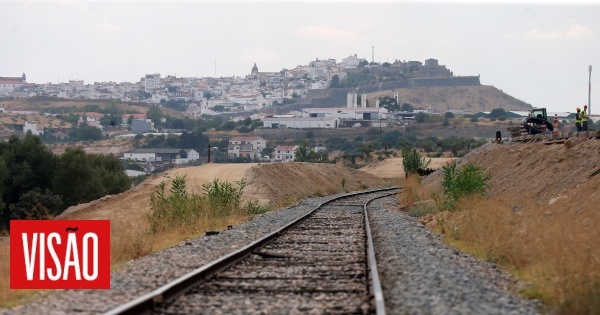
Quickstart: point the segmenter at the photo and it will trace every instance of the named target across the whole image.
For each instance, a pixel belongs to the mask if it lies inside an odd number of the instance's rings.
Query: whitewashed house
[[[230,158],[241,157],[248,157],[252,159],[260,159],[262,156],[262,151],[266,146],[266,140],[260,137],[254,136],[241,136],[237,137],[233,137],[229,140],[228,151],[228,155]]]
[[[142,149],[137,149],[123,153],[123,159],[130,159],[139,162],[168,162],[178,164],[183,164],[199,160],[199,153],[193,149],[182,149],[160,148],[146,148]]]
[[[298,147],[299,146],[277,146],[274,150],[273,152],[274,160],[280,162],[293,162],[295,159],[295,152]]]

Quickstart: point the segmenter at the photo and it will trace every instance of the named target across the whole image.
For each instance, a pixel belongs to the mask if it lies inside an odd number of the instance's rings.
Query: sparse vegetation
[[[426,169],[432,160],[427,160],[420,155],[415,149],[411,150],[406,150],[402,152],[403,162],[402,160],[404,170],[407,177],[411,175],[416,174],[418,169]]]
[[[191,234],[196,234],[204,230],[216,227],[227,218],[231,216],[239,218],[245,218],[252,214],[263,213],[268,209],[261,206],[256,201],[252,200],[243,205],[241,197],[246,184],[245,180],[232,183],[226,181],[222,182],[217,179],[203,185],[204,195],[188,194],[186,186],[186,176],[176,176],[172,181],[170,190],[166,191],[166,183],[162,182],[151,196],[151,210],[148,216],[151,234],[156,235],[176,230],[183,236]]]
[[[598,304],[600,297],[598,269],[600,250],[594,246],[599,233],[582,226],[560,213],[553,212],[550,217],[546,208],[529,204],[518,209],[502,200],[488,200],[479,197],[462,199],[455,212],[438,221],[438,229],[447,234],[447,240],[463,250],[490,261],[501,265],[531,283],[522,293],[531,298],[541,299],[547,304],[558,308],[557,314],[599,314],[600,308]]]
[[[486,184],[491,178],[484,169],[472,163],[467,163],[457,170],[457,163],[454,161],[441,168],[443,169],[444,177],[442,182],[443,192],[446,197],[456,202],[462,197],[476,195],[485,195],[486,191]]]
[[[405,183],[405,191],[399,195],[402,209],[411,215],[421,217],[421,221],[444,235],[444,240],[463,250],[483,259],[497,264],[526,281],[529,285],[519,288],[523,296],[542,300],[550,307],[555,307],[554,314],[600,314],[600,272],[600,249],[593,245],[600,236],[600,231],[594,227],[600,224],[600,218],[594,208],[565,198],[562,204],[550,202],[539,203],[535,200],[514,199],[501,193],[490,197],[494,190],[487,191],[491,178],[487,171],[473,163],[466,163],[459,166],[451,162],[443,168],[444,176],[441,182],[441,191],[427,194],[417,181]],[[421,196],[430,196],[432,200],[423,200]],[[588,189],[596,184],[587,183]],[[527,181],[528,189],[531,182]]]

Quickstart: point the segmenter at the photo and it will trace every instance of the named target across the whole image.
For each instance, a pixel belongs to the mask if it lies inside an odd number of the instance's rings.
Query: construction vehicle
[[[523,127],[527,133],[531,135],[536,134],[548,132],[552,132],[554,128],[552,122],[548,121],[547,113],[545,108],[533,108],[530,112],[529,117],[524,117],[522,121]]]

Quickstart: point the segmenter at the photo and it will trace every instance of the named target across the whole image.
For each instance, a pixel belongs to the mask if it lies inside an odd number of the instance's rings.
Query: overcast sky
[[[373,46],[375,62],[436,59],[457,75],[480,75],[481,84],[494,86],[515,97],[538,107],[546,107],[553,111],[569,111],[588,102],[588,66],[592,65],[592,111],[600,114],[600,1],[577,2],[555,1],[504,2],[478,1],[392,1],[378,2],[356,1],[279,1],[218,1],[20,1],[0,0],[0,76],[19,76],[25,71],[28,82],[41,83],[84,79],[86,84],[98,81],[136,82],[147,73],[182,76],[244,76],[249,74],[255,61],[260,71],[278,71],[308,64],[312,60],[333,58],[338,62],[353,54],[371,61]]]

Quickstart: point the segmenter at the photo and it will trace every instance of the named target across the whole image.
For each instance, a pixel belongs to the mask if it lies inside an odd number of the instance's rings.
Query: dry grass
[[[429,193],[424,187],[420,185],[421,177],[418,175],[409,176],[409,177],[402,181],[402,185],[403,189],[398,193],[398,200],[402,206],[412,206],[416,202],[421,201],[426,199]]]
[[[149,223],[144,221],[133,222],[122,219],[111,220],[111,265],[113,270],[122,268],[126,262],[166,248],[181,242],[188,238],[195,237],[211,230],[222,230],[234,225],[247,221],[252,216],[244,214],[234,214],[227,217],[209,219],[194,226],[187,226],[184,228],[172,229],[163,233],[153,234],[149,233]],[[15,306],[22,303],[27,302],[27,299],[21,299],[40,291],[34,290],[10,290],[9,281],[9,261],[10,255],[8,242],[0,242],[0,308]]]
[[[7,242],[0,242],[0,308],[9,307],[18,304],[20,299],[31,295],[39,291],[34,290],[10,290],[10,280],[9,273],[10,267],[9,260],[10,262],[9,243]]]
[[[517,208],[501,200],[470,199],[462,201],[457,212],[447,213],[439,217],[436,224],[439,229],[447,234],[450,241],[461,248],[487,260],[500,264],[534,285],[522,293],[529,297],[542,299],[549,304],[558,307],[560,314],[600,314],[600,249],[597,245],[600,238],[600,214],[596,211],[580,211],[555,204],[551,206],[542,206],[531,204],[524,205]]]

